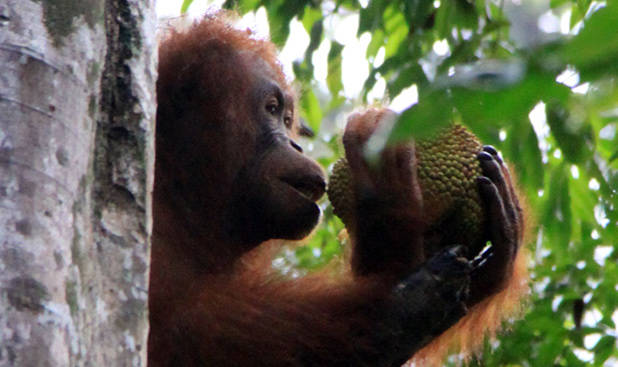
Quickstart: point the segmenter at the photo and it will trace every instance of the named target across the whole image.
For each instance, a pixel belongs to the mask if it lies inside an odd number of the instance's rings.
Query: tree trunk
[[[146,364],[148,266],[151,219],[150,196],[152,186],[155,102],[154,90],[156,58],[154,1],[124,0],[0,0],[0,366],[142,366]]]

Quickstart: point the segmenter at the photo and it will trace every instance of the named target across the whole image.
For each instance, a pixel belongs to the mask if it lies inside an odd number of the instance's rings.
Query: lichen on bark
[[[76,28],[75,19],[82,16],[90,28],[103,21],[103,1],[99,0],[33,0],[43,5],[44,23],[48,32],[52,38],[55,46],[62,46],[64,38],[68,36],[74,32]]]
[[[6,290],[8,300],[11,305],[20,311],[27,310],[37,313],[43,311],[44,307],[43,302],[49,299],[49,293],[44,285],[30,276],[20,276],[12,279],[9,283]]]

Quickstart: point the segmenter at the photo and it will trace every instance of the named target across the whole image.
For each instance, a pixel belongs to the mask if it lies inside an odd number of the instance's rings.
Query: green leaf
[[[321,19],[314,22],[309,33],[310,35],[310,43],[305,53],[305,59],[307,63],[312,65],[312,61],[311,58],[316,49],[318,48],[322,39],[323,31],[323,20]],[[311,70],[313,70],[313,66],[311,66]]]
[[[542,100],[549,102],[554,101],[563,102],[570,92],[568,88],[555,82],[553,74],[545,73],[535,70],[529,70],[521,81],[495,91],[473,90],[466,88],[453,88],[453,98],[455,105],[466,123],[472,124],[499,125],[505,121],[526,119],[529,113],[536,104]]]
[[[394,79],[393,81],[388,84],[389,95],[393,96],[397,96],[402,90],[420,81],[421,82],[425,80],[425,75],[421,67],[418,63],[414,63],[410,65],[401,65],[401,70]]]
[[[369,2],[367,7],[359,10],[359,23],[358,34],[359,36],[366,31],[371,32],[376,29],[383,28],[382,19],[382,15],[384,12],[384,10],[388,3],[388,1],[384,0],[373,0]]]
[[[590,365],[580,360],[572,351],[573,350],[567,350],[566,353],[565,359],[566,363],[562,365],[564,365],[570,367],[585,367]]]
[[[584,222],[590,221],[591,223],[594,222],[594,208],[598,201],[597,195],[595,195],[595,192],[589,189],[588,186],[589,177],[580,169],[580,179],[569,179],[569,190],[571,202],[572,213],[576,213],[578,217],[581,217]],[[589,237],[590,231],[588,230],[583,236]]]
[[[516,169],[528,195],[534,199],[539,189],[543,188],[544,182],[544,168],[538,139],[531,125],[527,120],[518,121],[510,127],[507,131],[509,150],[508,160],[513,159]]]
[[[262,7],[262,2],[258,0],[226,0],[222,7],[228,9],[232,9],[239,12],[240,14],[244,14],[248,12],[257,10],[261,5]]]
[[[572,221],[570,200],[568,180],[569,180],[569,170],[565,164],[560,164],[552,170],[548,181],[549,185],[547,191],[548,197],[542,220],[548,237],[553,241],[547,244],[556,249],[566,248],[571,239],[572,225]],[[556,255],[565,256],[565,254],[557,252]]]
[[[536,360],[539,366],[553,366],[556,358],[562,350],[563,344],[562,338],[554,335],[547,335],[544,339],[540,346]],[[548,320],[548,321],[553,327],[553,320]]]
[[[279,47],[283,47],[288,37],[290,29],[290,21],[296,16],[300,19],[302,19],[305,7],[310,0],[297,0],[292,2],[288,2],[281,0],[278,0],[267,3],[266,6],[270,30],[271,41]]]
[[[304,14],[302,19],[302,23],[307,33],[312,34],[312,30],[316,23],[318,22],[322,23],[323,17],[322,13],[319,8],[308,7],[304,10]],[[313,42],[313,36],[312,39]]]
[[[314,66],[312,62],[312,56],[317,48],[318,48],[322,39],[323,29],[323,23],[322,19],[319,19],[310,25],[310,43],[305,51],[304,58],[302,62],[297,61],[293,62],[293,68],[297,81],[301,81],[306,85],[310,85],[311,81],[314,76]],[[305,16],[311,18],[311,11],[305,11]],[[304,19],[302,24],[306,24]]]
[[[333,98],[333,99],[338,100],[341,98],[340,93],[343,89],[342,76],[342,72],[341,65],[342,57],[341,53],[343,49],[343,45],[335,41],[331,42],[331,47],[328,54],[328,67],[327,84]]]
[[[384,28],[387,41],[385,45],[385,55],[387,58],[393,55],[395,55],[400,46],[408,37],[409,27],[402,13],[396,10],[392,2],[385,10],[383,17],[384,19]]]
[[[590,6],[590,4],[592,0],[576,0],[577,7],[581,10],[580,11],[584,13],[585,14],[588,10]]]
[[[478,26],[478,19],[475,7],[472,3],[465,1],[443,1],[436,12],[434,29],[437,33],[439,39],[452,39],[452,34],[453,30],[459,28],[459,29],[476,30]]]
[[[550,7],[553,9],[557,8],[562,6],[568,2],[570,1],[568,0],[550,0]]]
[[[595,355],[595,359],[594,357],[595,364],[600,365],[604,362],[611,356],[615,353],[616,349],[616,338],[612,336],[607,335],[602,337],[597,344],[594,349]]]
[[[568,110],[556,103],[551,103],[546,106],[547,116],[547,122],[551,129],[553,135],[556,139],[560,148],[569,162],[576,163],[580,163],[589,158],[592,153],[587,148],[591,138],[591,132],[589,126],[582,122],[580,127],[575,125],[578,122],[569,121]]]
[[[368,58],[371,57],[375,57],[377,54],[380,48],[383,47],[384,41],[384,33],[383,31],[378,29],[374,31],[371,35],[371,40],[367,48],[366,55]]]
[[[267,8],[268,19],[270,31],[271,41],[279,47],[283,47],[288,36],[289,32],[289,23],[291,19],[281,12],[280,9],[282,4],[278,2],[273,2],[268,5]]]
[[[618,32],[616,31],[618,23],[618,4],[610,2],[607,6],[597,11],[586,20],[583,28],[578,35],[565,45],[560,55],[567,63],[575,65],[580,72],[582,79],[592,80],[608,74],[618,74]]]
[[[437,90],[427,96],[414,105],[403,112],[394,126],[391,132],[388,140],[389,144],[413,138],[417,139],[429,137],[439,129],[446,126],[452,122],[451,111],[451,104],[445,92],[440,90]]]
[[[310,127],[316,132],[318,132],[322,122],[323,116],[321,108],[319,102],[317,98],[312,90],[307,90],[303,95],[301,99],[301,105],[303,116],[309,124]]]
[[[181,11],[180,9],[181,14],[182,14],[186,13],[189,7],[193,2],[193,0],[184,0],[181,6]]]
[[[409,0],[404,2],[405,15],[408,21],[409,25],[415,28],[423,28],[431,14],[434,13],[433,0]]]

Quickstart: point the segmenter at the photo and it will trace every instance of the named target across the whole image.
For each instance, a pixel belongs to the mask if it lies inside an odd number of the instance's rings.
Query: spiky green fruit
[[[353,219],[352,214],[354,213],[353,209],[354,201],[352,189],[351,172],[346,159],[342,158],[335,163],[326,189],[327,195],[333,207],[333,213],[339,217],[347,228]]]
[[[441,237],[440,243],[473,245],[478,243],[482,236],[484,218],[476,178],[482,174],[477,156],[483,147],[475,135],[462,126],[454,124],[438,132],[433,138],[423,139],[416,142],[417,171],[423,199],[424,216],[429,224],[427,234]],[[333,206],[334,212],[348,228],[354,219],[354,201],[350,170],[346,160],[342,158],[334,165],[327,189],[327,194]],[[432,248],[431,252],[438,249]]]

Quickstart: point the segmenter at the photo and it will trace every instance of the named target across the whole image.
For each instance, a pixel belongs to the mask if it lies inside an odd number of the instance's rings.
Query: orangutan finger
[[[513,241],[512,224],[506,212],[502,198],[496,185],[488,177],[480,176],[477,180],[481,197],[484,202],[487,213],[488,226],[490,239],[493,247],[493,257],[492,262],[496,263],[505,264],[511,261],[513,249],[511,248]]]
[[[504,207],[511,221],[516,222],[517,220],[517,215],[515,207],[512,201],[512,195],[505,179],[501,165],[495,160],[494,156],[484,151],[478,154],[479,159],[483,173],[486,176],[492,181],[497,188],[502,199]]]

